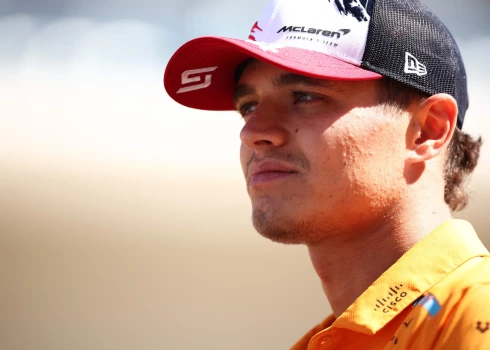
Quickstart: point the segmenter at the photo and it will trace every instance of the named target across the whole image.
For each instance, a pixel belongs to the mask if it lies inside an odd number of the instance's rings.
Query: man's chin
[[[275,217],[269,212],[254,210],[252,216],[252,221],[256,231],[264,237],[278,243],[289,244],[308,244],[311,240],[310,233],[306,227],[301,223],[290,219],[292,218],[283,218]]]

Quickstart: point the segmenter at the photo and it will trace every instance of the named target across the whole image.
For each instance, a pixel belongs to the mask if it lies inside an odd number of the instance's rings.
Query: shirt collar
[[[448,220],[406,252],[401,258],[386,271],[362,294],[355,301],[351,306],[334,321],[331,327],[344,328],[366,334],[373,334],[382,328],[405,308],[419,298],[422,294],[463,263],[476,256],[490,256],[489,252],[480,241],[470,223],[462,220]]]

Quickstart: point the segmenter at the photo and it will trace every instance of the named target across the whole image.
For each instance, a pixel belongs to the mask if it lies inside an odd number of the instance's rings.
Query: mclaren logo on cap
[[[340,29],[337,31],[323,30],[325,29],[310,28],[303,26],[294,26],[290,25],[292,26],[284,26],[276,32],[278,33],[285,32],[293,32],[313,34],[319,35],[320,33],[324,36],[335,38],[340,38],[342,34],[343,35],[349,34],[348,33],[352,30],[348,29]]]
[[[203,73],[209,73],[217,69],[219,67],[215,66],[216,67],[211,67],[191,70],[187,70],[182,73],[181,80],[182,85],[185,85],[193,83],[198,83],[179,88],[178,92],[177,90],[177,94],[182,93],[203,89],[208,87],[211,85],[211,81],[212,75],[210,74],[206,74],[202,76]]]
[[[427,74],[427,70],[425,65],[419,62],[413,55],[406,51],[405,56],[405,63],[404,72],[408,74],[415,74],[418,76],[423,76]]]

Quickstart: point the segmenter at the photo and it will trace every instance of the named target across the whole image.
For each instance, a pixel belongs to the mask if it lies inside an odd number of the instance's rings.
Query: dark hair
[[[464,182],[467,176],[472,173],[478,162],[482,140],[480,136],[476,141],[469,135],[456,128],[448,148],[448,152],[445,164],[444,175],[446,184],[445,185],[444,198],[451,210],[455,211],[463,209],[467,205],[468,199],[468,195],[465,190],[464,186]]]
[[[465,181],[468,175],[472,173],[478,162],[482,141],[481,136],[476,140],[466,133],[456,128],[449,144],[444,169],[445,188],[444,193],[444,200],[452,211],[457,211],[462,209],[468,204],[468,195],[465,189]],[[407,109],[414,101],[420,101],[430,96],[413,88],[409,87],[390,78],[382,78],[379,82],[379,94],[380,102],[393,107],[403,109]]]
[[[237,66],[235,70],[234,75],[235,84],[237,84],[239,82],[240,78],[243,73],[245,69],[248,65],[253,59],[251,56],[243,61]]]

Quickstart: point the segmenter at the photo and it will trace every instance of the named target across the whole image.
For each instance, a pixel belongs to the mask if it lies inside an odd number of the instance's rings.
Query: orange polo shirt
[[[471,224],[462,220],[448,220],[414,246],[386,271],[344,312],[337,319],[332,315],[305,335],[291,350],[347,349],[412,349],[416,350],[431,349],[490,349],[490,255],[477,236]]]

